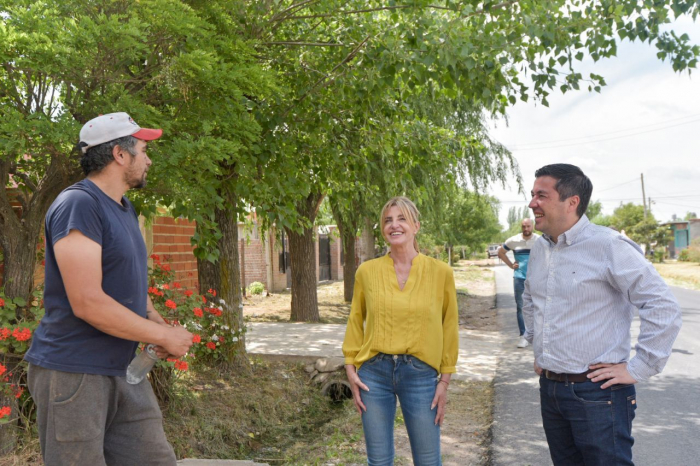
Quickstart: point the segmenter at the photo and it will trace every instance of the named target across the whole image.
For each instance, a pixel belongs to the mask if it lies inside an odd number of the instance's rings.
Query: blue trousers
[[[634,385],[614,385],[605,389],[600,388],[604,382],[557,382],[540,376],[540,395],[543,424],[549,446],[551,458],[555,466],[569,466],[578,465],[593,466],[632,465],[632,448],[634,441],[631,432],[636,406],[636,393]]]
[[[366,442],[369,465],[394,465],[394,442],[393,431],[396,409],[396,401],[398,397],[408,434],[415,466],[432,465],[441,465],[440,446],[440,427],[434,423],[438,408],[430,409],[438,381],[438,374],[435,369],[416,358],[407,354],[391,355],[380,353],[362,365],[358,372],[359,379],[369,387],[369,391],[360,391],[362,401],[367,409],[362,415],[363,428]]]
[[[513,278],[514,288],[514,293],[516,304],[517,314],[517,319],[520,335],[521,337],[525,332],[525,327],[523,315],[523,296],[525,285],[525,279],[517,278]]]

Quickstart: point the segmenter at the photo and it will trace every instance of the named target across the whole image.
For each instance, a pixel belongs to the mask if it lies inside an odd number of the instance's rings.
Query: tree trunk
[[[351,302],[353,298],[355,276],[357,269],[357,264],[355,258],[355,241],[356,237],[355,233],[356,229],[345,229],[345,231],[341,232],[343,249],[345,260],[343,267],[344,279],[344,300],[347,302]]]
[[[5,295],[11,298],[21,297],[27,300],[31,293],[33,286],[33,279],[36,262],[37,244],[41,229],[40,225],[34,225],[23,222],[21,227],[0,236],[0,242],[2,246],[4,257],[4,275],[3,279]]]
[[[219,259],[215,265],[205,260],[198,260],[198,268],[200,292],[205,292],[210,289],[216,290],[218,299],[223,300],[222,306],[224,310],[223,320],[232,333],[223,336],[227,340],[225,358],[222,369],[227,370],[249,370],[249,362],[247,356],[245,344],[245,328],[242,309],[241,280],[238,244],[238,228],[234,201],[230,200],[229,205],[234,206],[227,210],[216,209],[215,218],[223,236],[218,240]],[[232,338],[236,339],[229,344]]]
[[[359,217],[356,213],[360,208],[348,212],[331,197],[331,207],[340,235],[345,259],[343,267],[344,281],[344,299],[347,303],[352,301],[355,281],[355,274],[357,269],[357,265],[355,257],[355,247],[357,231],[360,221]]]
[[[298,232],[285,228],[289,241],[289,248],[291,267],[292,289],[291,312],[290,321],[311,322],[318,322],[320,318],[318,308],[316,271],[316,257],[313,227],[308,225]],[[296,205],[301,217],[308,219],[311,226],[314,222],[324,194],[313,193]]]
[[[361,234],[361,243],[362,245],[360,253],[360,263],[373,259],[375,254],[375,240],[373,230],[374,223],[372,219],[368,217],[364,217],[363,222],[363,228]]]

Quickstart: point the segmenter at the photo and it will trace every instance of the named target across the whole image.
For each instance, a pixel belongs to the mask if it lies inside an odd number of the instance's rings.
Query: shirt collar
[[[579,236],[583,231],[590,223],[590,222],[585,213],[577,222],[577,223],[568,230],[559,236],[558,241],[564,241],[567,245],[571,245]],[[543,233],[543,237],[550,243],[554,244],[550,235],[544,234]]]

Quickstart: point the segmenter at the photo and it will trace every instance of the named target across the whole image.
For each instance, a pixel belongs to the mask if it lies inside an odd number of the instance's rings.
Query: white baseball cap
[[[82,128],[80,132],[80,142],[83,155],[90,148],[110,141],[130,135],[138,139],[149,141],[157,139],[162,136],[162,129],[157,129],[141,128],[126,112],[120,112],[101,115],[87,122]]]

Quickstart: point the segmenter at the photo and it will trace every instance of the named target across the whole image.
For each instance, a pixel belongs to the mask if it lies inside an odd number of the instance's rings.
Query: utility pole
[[[647,202],[649,213],[650,215],[651,213],[651,209],[652,201],[650,196],[648,199],[648,204]]]
[[[644,212],[644,219],[646,219],[647,215],[647,208],[646,197],[645,193],[644,182],[643,173],[640,175],[641,179],[641,184],[643,196]]]

